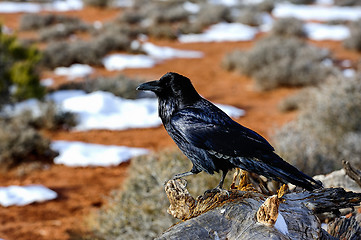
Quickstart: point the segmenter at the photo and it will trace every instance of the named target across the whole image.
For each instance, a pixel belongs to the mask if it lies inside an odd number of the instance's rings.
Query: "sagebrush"
[[[325,174],[342,167],[341,161],[345,160],[349,161],[358,168],[361,168],[361,152],[360,148],[361,138],[361,76],[359,75],[353,78],[345,78],[340,76],[330,79],[319,87],[312,89],[308,96],[307,102],[301,107],[301,112],[297,119],[286,125],[276,132],[274,137],[275,147],[283,158],[296,166],[301,170],[310,175]]]

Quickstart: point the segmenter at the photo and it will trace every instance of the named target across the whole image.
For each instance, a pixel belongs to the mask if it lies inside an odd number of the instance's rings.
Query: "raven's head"
[[[146,90],[154,92],[160,100],[175,99],[182,104],[188,104],[192,103],[200,98],[199,94],[195,90],[189,78],[188,78],[177,73],[172,72],[168,72],[159,79],[159,80],[147,82],[142,84],[137,87],[137,90]]]

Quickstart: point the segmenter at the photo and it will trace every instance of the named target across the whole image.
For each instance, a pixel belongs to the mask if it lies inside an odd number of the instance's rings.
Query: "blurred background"
[[[222,108],[239,123],[256,131],[268,139],[282,157],[309,175],[327,174],[342,168],[341,160],[346,160],[361,169],[361,1],[353,0],[155,0],[151,1],[141,0],[46,0],[42,1],[0,1],[0,239],[152,239],[176,222],[166,211],[168,203],[162,184],[174,174],[190,170],[192,164],[182,155],[163,128],[157,114],[157,100],[153,95],[135,91],[136,86],[143,82],[158,79],[168,71],[177,72],[190,78],[199,93]],[[201,173],[187,179],[191,193],[198,194],[216,185],[219,177]]]

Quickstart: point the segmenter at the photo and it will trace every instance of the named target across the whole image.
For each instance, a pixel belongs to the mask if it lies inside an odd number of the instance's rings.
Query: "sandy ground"
[[[113,189],[121,188],[123,180],[127,175],[128,162],[117,167],[103,168],[72,168],[59,165],[49,165],[42,169],[37,169],[21,175],[16,170],[0,174],[0,186],[34,184],[42,184],[56,191],[60,195],[57,199],[49,202],[32,204],[24,207],[0,207],[0,237],[7,240],[54,239],[69,239],[69,233],[83,227],[83,219],[92,211],[102,206]],[[281,113],[277,108],[278,103],[285,97],[294,93],[297,89],[282,88],[266,92],[258,92],[254,90],[251,79],[243,77],[236,73],[228,72],[221,68],[220,63],[225,54],[237,48],[244,49],[250,48],[253,44],[252,42],[231,43],[201,43],[183,44],[176,42],[150,40],[158,45],[170,46],[175,48],[202,51],[205,56],[201,59],[176,59],[166,61],[150,69],[129,69],[122,72],[127,75],[149,80],[159,79],[163,74],[169,71],[178,72],[189,77],[201,95],[214,102],[232,105],[246,110],[246,116],[235,120],[256,131],[269,139],[274,129],[293,119],[297,113]],[[175,145],[162,127],[148,129],[138,129],[122,131],[112,131],[104,130],[84,132],[70,132],[66,131],[44,132],[45,135],[54,140],[74,140],[92,143],[124,145],[134,147],[144,147],[156,151],[170,147],[175,147]],[[74,16],[79,16],[86,21],[106,21],[115,17],[120,11],[108,10],[100,10],[93,8],[87,8],[82,11],[65,13]],[[317,42],[316,45],[326,47],[332,50],[337,58],[356,61],[361,55],[343,49],[341,42],[326,42]],[[7,26],[16,29],[18,25],[20,14],[0,14],[0,20]],[[97,68],[96,74],[116,75],[120,72],[105,73],[104,69]],[[19,33],[19,36],[30,36],[35,33]],[[65,79],[56,78],[59,83]],[[50,73],[44,73],[43,76],[50,76]]]

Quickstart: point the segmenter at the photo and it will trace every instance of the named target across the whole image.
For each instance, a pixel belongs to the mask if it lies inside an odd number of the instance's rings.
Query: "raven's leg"
[[[195,174],[198,174],[190,171],[189,171],[187,172],[186,172],[174,175],[171,179],[172,180],[178,179],[183,177]]]
[[[223,170],[222,172],[222,176],[220,181],[216,188],[217,189],[222,189],[225,178],[228,172],[228,170]]]
[[[205,194],[212,193],[216,193],[221,192],[222,194],[224,193],[228,195],[229,197],[229,192],[221,187],[223,187],[223,184],[226,176],[228,172],[228,170],[223,171],[222,169],[222,175],[221,179],[219,183],[214,189],[207,190],[206,189]]]
[[[173,180],[181,178],[187,176],[197,174],[201,172],[202,171],[197,170],[193,167],[190,171],[174,175],[170,180]]]

